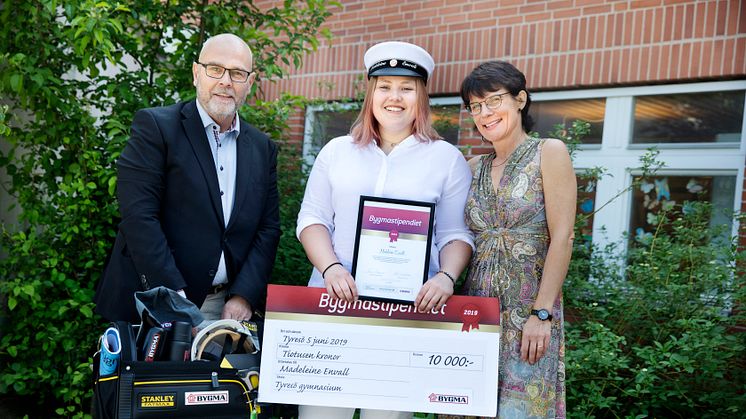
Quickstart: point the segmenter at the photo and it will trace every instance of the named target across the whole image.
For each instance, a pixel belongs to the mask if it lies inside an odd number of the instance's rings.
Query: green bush
[[[132,116],[138,108],[168,104],[194,96],[190,68],[203,41],[210,35],[232,31],[248,41],[254,52],[255,66],[263,79],[281,78],[289,67],[300,67],[302,55],[318,46],[319,27],[329,15],[330,1],[286,2],[260,9],[249,2],[188,0],[175,2],[135,0],[116,2],[86,0],[61,2],[9,0],[0,7],[0,95],[5,106],[0,113],[0,133],[12,148],[0,156],[0,164],[11,180],[2,186],[15,197],[21,213],[17,225],[2,225],[1,244],[5,258],[0,261],[0,293],[7,299],[0,338],[0,393],[34,416],[84,416],[91,388],[89,363],[104,322],[93,314],[92,294],[115,236],[118,214],[114,193],[116,175],[113,164],[126,141]],[[245,117],[280,141],[291,108],[302,103],[300,98],[285,97],[275,102],[261,102],[241,110]],[[284,145],[282,167],[293,166],[292,150]],[[283,200],[285,221],[294,210]],[[284,184],[284,193],[293,188]]]
[[[739,249],[737,237],[731,238],[730,226],[711,226],[713,207],[706,202],[684,202],[674,206],[669,201],[649,219],[656,224],[652,232],[599,246],[581,233],[588,217],[578,213],[573,256],[563,290],[566,314],[566,378],[568,418],[608,418],[683,417],[711,418],[744,416],[746,409],[746,335],[737,328],[745,326],[746,313],[733,307],[743,307],[746,294],[743,271],[746,254]],[[654,148],[641,157],[640,175],[629,188],[619,191],[612,200],[634,189],[664,166]],[[559,126],[549,136],[564,139],[573,154],[580,140],[588,131],[588,123],[576,120],[567,128]],[[604,168],[594,168],[578,176],[593,183],[606,174]],[[594,212],[601,211],[608,202],[597,206]],[[740,215],[734,221],[744,221]]]
[[[706,203],[686,203],[658,213],[658,224],[653,233],[630,242],[625,252],[624,244],[597,249],[580,244],[564,289],[567,310],[577,319],[567,325],[567,363],[568,415],[572,417],[742,417],[746,409],[746,334],[734,332],[734,327],[744,324],[744,315],[730,308],[744,302],[744,280],[739,268],[743,266],[744,254],[739,253],[736,240],[723,242],[722,227],[710,227],[711,206]]]

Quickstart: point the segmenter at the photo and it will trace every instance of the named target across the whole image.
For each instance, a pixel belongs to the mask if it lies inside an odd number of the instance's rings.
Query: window
[[[432,119],[432,125],[443,138],[445,140],[452,144],[457,145],[459,138],[459,123],[460,105],[434,105],[431,107]]]
[[[712,203],[711,227],[726,225],[729,233],[732,228],[732,214],[736,180],[735,176],[658,176],[643,182],[635,189],[630,222],[630,233],[631,238],[650,235],[657,229],[660,219],[656,216],[664,210],[673,209],[675,205],[685,211],[688,202],[704,201]],[[661,225],[661,229],[668,230],[668,225]]]
[[[569,126],[574,120],[581,120],[590,123],[590,133],[582,139],[582,144],[601,144],[604,123],[605,103],[605,98],[590,98],[588,99],[558,100],[544,101],[533,101],[530,108],[530,114],[535,122],[533,130],[537,132],[543,137],[549,136],[549,133],[553,132],[556,125]]]
[[[600,246],[622,240],[625,232],[633,236],[639,227],[641,234],[652,231],[650,222],[662,205],[681,204],[686,201],[709,201],[716,208],[711,223],[729,226],[734,234],[737,228],[726,213],[741,208],[746,148],[744,112],[746,100],[746,80],[712,82],[539,92],[532,94],[531,114],[535,121],[534,130],[545,136],[558,124],[568,125],[579,119],[591,123],[591,131],[575,154],[573,163],[577,174],[603,167],[601,178],[592,180],[579,176],[577,213],[589,215],[581,232],[584,239],[590,239]],[[327,109],[308,108],[304,152],[318,149],[334,135],[346,134],[358,112],[347,105],[347,111],[330,113]],[[454,144],[459,144],[459,121],[460,99],[454,91],[454,96],[431,98],[433,124],[442,136]],[[630,186],[639,174],[640,160],[649,146],[656,146],[660,153],[656,159],[665,163],[665,168],[655,176],[666,197],[658,196],[655,183],[629,192]],[[306,154],[308,163],[312,163],[312,154]]]
[[[555,112],[541,109],[545,102],[561,104],[565,101],[593,102],[594,98],[603,99],[604,109],[601,142],[595,147],[582,147],[575,153],[574,164],[577,174],[601,166],[605,174],[590,188],[579,180],[578,213],[583,214],[592,207],[597,211],[582,232],[585,237],[591,229],[593,242],[601,246],[621,240],[625,232],[632,236],[653,231],[648,219],[652,221],[662,205],[682,204],[686,201],[708,201],[714,205],[712,225],[727,225],[734,234],[737,228],[726,213],[740,208],[742,199],[740,191],[744,181],[744,163],[746,159],[746,142],[743,137],[746,80],[733,81],[550,92],[540,92],[534,95],[538,118]],[[646,193],[637,188],[630,193],[625,192],[639,175],[640,160],[649,146],[657,146],[659,153],[656,159],[666,164],[656,175],[659,187],[669,198],[658,199],[657,208],[653,203],[658,197],[654,182],[645,186]]]
[[[330,103],[322,106],[310,106],[307,110],[306,115],[303,151],[304,159],[308,165],[312,165],[314,158],[325,144],[333,138],[349,134],[352,125],[358,116],[360,103]],[[451,144],[457,145],[459,140],[459,121],[461,105],[460,98],[431,98],[431,116],[433,126],[442,137]]]
[[[633,143],[638,144],[665,143],[740,143],[744,111],[744,90],[740,91],[708,92],[689,94],[680,94],[641,96],[635,98]]]
[[[309,108],[306,120],[306,129],[303,149],[304,157],[309,164],[312,164],[314,158],[325,144],[332,139],[341,136],[349,134],[351,127],[360,112],[354,104],[335,104],[328,107],[338,109],[331,109]]]

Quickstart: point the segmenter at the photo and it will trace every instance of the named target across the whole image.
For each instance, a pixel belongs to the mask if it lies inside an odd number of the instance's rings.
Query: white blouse
[[[452,240],[461,240],[474,248],[473,236],[466,226],[464,219],[464,208],[472,176],[466,160],[454,146],[442,140],[422,142],[411,135],[400,143],[387,155],[374,143],[360,147],[351,136],[336,137],[323,147],[316,159],[310,174],[298,218],[296,234],[299,238],[303,229],[314,224],[324,225],[330,233],[333,247],[337,257],[347,270],[351,270],[360,195],[431,202],[436,203],[433,243],[431,250],[429,273],[430,278],[439,270],[439,250]],[[320,272],[314,268],[308,286],[324,287],[324,282]]]

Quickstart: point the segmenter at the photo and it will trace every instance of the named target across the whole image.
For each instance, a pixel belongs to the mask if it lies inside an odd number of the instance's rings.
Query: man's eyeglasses
[[[472,102],[465,106],[466,109],[471,115],[476,116],[480,114],[482,110],[482,104],[485,104],[489,109],[494,110],[498,109],[502,103],[502,99],[503,95],[510,94],[510,92],[506,92],[498,94],[486,98],[485,100],[478,102]]]
[[[213,64],[206,64],[196,61],[197,64],[202,65],[205,69],[206,76],[217,79],[221,79],[224,75],[227,70],[230,78],[233,82],[242,83],[247,81],[249,76],[251,72],[239,69],[228,69],[219,65]]]

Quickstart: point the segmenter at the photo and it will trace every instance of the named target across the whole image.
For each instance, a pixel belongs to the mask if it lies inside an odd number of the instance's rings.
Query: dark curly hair
[[[515,96],[522,90],[526,91],[526,102],[521,111],[522,121],[522,127],[526,133],[530,132],[534,124],[533,120],[529,114],[529,110],[531,102],[530,94],[526,88],[526,79],[523,73],[510,63],[503,61],[489,61],[479,65],[463,80],[460,90],[460,94],[464,105],[468,105],[472,96],[481,97],[504,88],[509,91],[511,95]]]

